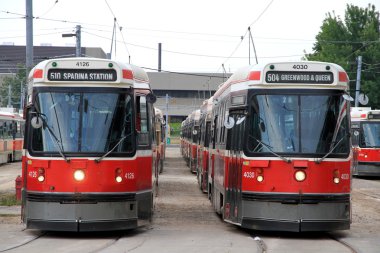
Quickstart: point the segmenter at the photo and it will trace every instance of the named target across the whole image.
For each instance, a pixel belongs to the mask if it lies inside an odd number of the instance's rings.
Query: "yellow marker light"
[[[121,176],[117,176],[115,179],[117,183],[118,181],[118,183],[122,182],[122,177]]]
[[[333,181],[335,184],[339,184],[340,180],[339,177],[334,177]]]
[[[76,181],[80,181],[84,180],[85,176],[85,174],[83,170],[76,170],[74,173],[74,178]]]
[[[301,182],[305,180],[306,178],[306,173],[303,171],[300,170],[295,173],[295,177],[296,181]]]
[[[42,182],[46,179],[45,178],[43,175],[39,175],[41,176],[38,176],[37,180],[40,182]]]

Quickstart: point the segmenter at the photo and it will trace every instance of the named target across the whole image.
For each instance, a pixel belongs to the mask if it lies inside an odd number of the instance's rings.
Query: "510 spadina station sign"
[[[297,83],[318,84],[332,84],[334,81],[334,77],[332,72],[303,72],[283,71],[268,71],[266,74],[266,79],[265,79],[267,83]]]
[[[101,82],[108,81],[117,81],[117,72],[113,69],[49,69],[48,72],[48,76],[47,76],[49,81],[103,81]]]

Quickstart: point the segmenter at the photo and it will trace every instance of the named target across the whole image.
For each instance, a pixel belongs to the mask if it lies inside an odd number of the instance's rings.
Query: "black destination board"
[[[85,81],[98,82],[117,81],[117,72],[113,69],[49,69],[47,77],[49,81]]]
[[[334,77],[332,72],[307,72],[279,71],[268,71],[266,74],[265,81],[268,83],[293,83],[316,84],[332,84],[334,81]]]

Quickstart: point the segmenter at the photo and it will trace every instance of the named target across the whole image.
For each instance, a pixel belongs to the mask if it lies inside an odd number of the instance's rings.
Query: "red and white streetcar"
[[[159,173],[162,173],[164,166],[165,154],[166,148],[165,127],[166,125],[162,111],[163,110],[157,109],[159,108],[154,108],[155,110],[155,129],[156,133],[157,155],[157,160],[159,164]]]
[[[153,103],[155,99],[150,88],[148,77],[144,70],[131,65],[103,59],[87,58],[66,58],[42,61],[32,70],[29,77],[26,111],[26,123],[25,146],[22,165],[23,192],[22,197],[22,219],[28,228],[61,231],[95,231],[131,229],[151,221],[157,168],[153,152],[155,148],[154,113]]]
[[[353,166],[353,175],[358,176],[380,176],[380,110],[373,110],[368,107],[354,107],[351,111],[351,116],[352,140],[354,153]]]
[[[351,219],[351,204],[350,200],[351,182],[350,164],[352,156],[350,134],[350,111],[348,89],[348,77],[345,71],[336,64],[321,62],[278,62],[269,64],[250,66],[240,69],[229,78],[214,94],[214,104],[212,116],[212,145],[210,167],[214,174],[209,183],[212,205],[225,221],[250,229],[284,231],[324,231],[350,229]]]
[[[24,133],[24,120],[19,114],[6,111],[0,111],[0,164],[17,161],[21,161],[22,156],[22,152]]]
[[[213,102],[213,96],[209,99],[204,101],[201,107],[200,112],[200,118],[199,141],[198,156],[197,177],[200,188],[204,193],[208,193],[208,182],[209,148],[211,128],[211,117]]]

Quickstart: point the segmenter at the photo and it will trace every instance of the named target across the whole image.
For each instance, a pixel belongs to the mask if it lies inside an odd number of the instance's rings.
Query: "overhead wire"
[[[227,57],[218,69],[217,72],[219,72],[220,68],[225,65],[225,64],[235,53],[241,45],[242,43],[249,31],[249,29],[247,29],[244,34],[241,38],[240,42],[238,44],[230,55],[231,56]],[[275,0],[271,0],[264,9],[258,16],[248,27],[249,28],[255,24],[263,15],[269,8],[274,1]]]
[[[34,17],[37,19],[38,19],[46,15],[53,10],[56,5],[58,2],[58,0],[55,0],[54,4],[46,11],[42,14],[38,16]]]
[[[201,57],[212,58],[220,58],[224,59],[227,57],[225,56],[215,55],[197,54],[184,52],[169,50],[163,50],[163,52],[171,53],[176,54],[191,56]],[[292,57],[303,56],[301,55],[285,55],[281,56],[262,56],[258,58],[281,58]],[[157,51],[157,48],[149,47],[131,43],[125,43],[128,45],[141,48]],[[81,31],[86,34],[87,34],[101,38],[105,39],[110,40],[110,38],[92,33],[84,30]],[[231,57],[229,58],[236,59],[244,59],[247,57],[239,56],[234,56],[236,57]]]

